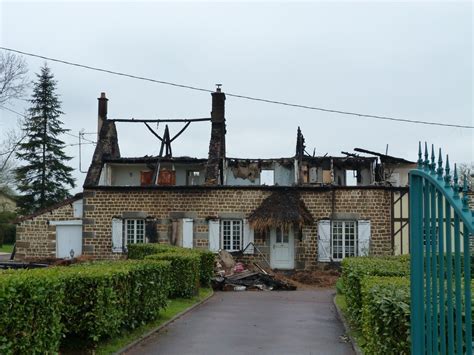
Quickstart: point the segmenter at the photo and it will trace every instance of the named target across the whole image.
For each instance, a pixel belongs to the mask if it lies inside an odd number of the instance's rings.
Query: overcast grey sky
[[[2,1],[0,45],[56,58],[152,78],[213,89],[215,83],[222,83],[224,91],[246,95],[342,110],[428,121],[473,125],[472,2],[278,2],[39,2]],[[473,162],[473,130],[408,124],[353,117],[255,102],[228,97],[226,104],[228,156],[262,158],[294,155],[297,126],[301,126],[310,153],[315,148],[318,155],[336,155],[357,147],[383,152],[389,144],[389,154],[415,160],[419,140],[431,142],[449,152],[451,159],[460,162]],[[95,133],[97,124],[97,97],[104,90],[109,98],[109,118],[208,117],[211,106],[210,94],[128,79],[49,62],[55,75],[63,104],[65,127],[75,134],[81,129]],[[122,156],[157,155],[160,143],[143,126],[136,124],[119,124],[118,130]],[[173,155],[207,157],[210,123],[194,123],[173,145]],[[12,126],[17,118],[14,114],[0,110],[0,131]],[[26,57],[32,80],[45,60]],[[88,167],[94,147],[90,145],[83,148],[83,166]],[[74,168],[78,168],[78,147],[67,147]],[[15,100],[9,107],[23,113],[29,103]],[[66,143],[77,143],[75,137],[63,136]],[[83,184],[84,175],[76,171],[79,186]],[[170,128],[172,134],[182,127],[174,123]]]

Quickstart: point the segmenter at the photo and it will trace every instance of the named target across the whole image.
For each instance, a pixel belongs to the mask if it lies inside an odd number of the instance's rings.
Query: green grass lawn
[[[354,339],[357,344],[362,350],[365,343],[365,341],[359,328],[358,328],[351,322],[347,309],[347,305],[345,297],[343,294],[337,294],[335,298],[335,302],[338,307],[341,311],[345,319],[348,323],[350,328],[349,335]]]
[[[170,300],[167,309],[163,311],[160,317],[155,321],[144,325],[132,331],[128,331],[112,339],[107,340],[99,344],[95,351],[95,355],[101,355],[112,354],[136,340],[148,332],[158,327],[165,322],[171,319],[178,314],[183,311],[209,296],[213,292],[212,289],[203,288],[199,290],[199,295],[189,299],[179,298]]]
[[[11,253],[12,253],[14,245],[12,244],[2,244],[4,245],[0,246],[0,252]]]

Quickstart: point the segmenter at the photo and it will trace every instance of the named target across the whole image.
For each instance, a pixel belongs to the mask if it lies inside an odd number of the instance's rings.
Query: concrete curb
[[[333,298],[333,303],[334,305],[339,319],[343,324],[346,334],[349,338],[354,351],[357,355],[363,355],[363,353],[361,349],[358,345],[353,337],[352,338],[351,332],[351,328],[347,320],[338,306],[336,302],[336,298],[337,294],[335,294]]]
[[[126,352],[134,347],[144,340],[166,327],[170,324],[183,316],[189,312],[202,305],[215,295],[213,290],[212,293],[204,299],[188,308],[179,313],[169,320],[165,322],[156,328],[153,329],[144,334],[134,341],[130,343],[126,346],[114,353],[114,355],[125,354]]]

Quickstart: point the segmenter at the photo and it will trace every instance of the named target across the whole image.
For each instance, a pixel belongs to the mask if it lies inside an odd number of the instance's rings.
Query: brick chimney
[[[225,117],[225,102],[226,96],[221,90],[220,85],[218,83],[216,91],[211,94],[212,98],[211,125],[211,134],[208,160],[206,168],[206,174],[205,185],[217,185],[222,182],[223,178],[222,164],[226,154],[225,145],[226,124]]]
[[[107,119],[107,109],[108,103],[107,105],[108,100],[106,97],[105,91],[104,93],[103,91],[98,99],[98,121],[97,136],[97,140],[99,140],[100,133],[105,120]]]
[[[101,173],[103,167],[104,159],[116,158],[120,158],[120,151],[118,141],[118,136],[115,124],[115,121],[107,119],[107,108],[108,100],[106,97],[105,93],[102,93],[98,99],[98,123],[97,142],[90,166],[85,180],[84,187],[90,187],[97,186],[99,182]]]

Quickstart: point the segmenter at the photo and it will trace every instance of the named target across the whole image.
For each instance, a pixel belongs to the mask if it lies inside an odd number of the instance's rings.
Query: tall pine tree
[[[56,83],[49,67],[45,64],[37,76],[37,80],[33,85],[33,92],[30,109],[28,111],[28,118],[25,122],[23,129],[26,135],[25,142],[20,144],[16,156],[25,164],[16,169],[17,187],[21,194],[19,205],[22,214],[30,213],[50,206],[70,196],[68,189],[76,185],[71,173],[74,169],[64,164],[71,159],[64,152],[65,143],[57,137],[68,130],[61,127],[63,124],[59,117],[63,114],[61,110],[61,104],[56,93]]]

